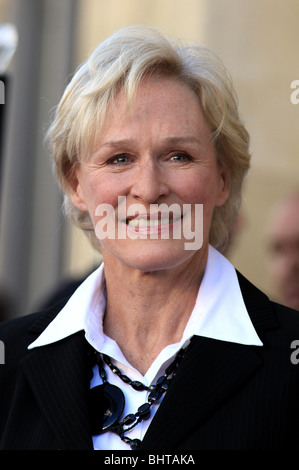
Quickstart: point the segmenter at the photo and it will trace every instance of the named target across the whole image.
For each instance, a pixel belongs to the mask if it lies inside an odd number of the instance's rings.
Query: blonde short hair
[[[230,231],[235,223],[240,207],[242,183],[249,168],[250,157],[249,150],[249,135],[239,117],[237,100],[231,79],[226,69],[219,59],[208,49],[195,45],[187,45],[166,36],[154,28],[142,26],[130,26],[122,29],[100,44],[76,72],[66,89],[56,109],[54,119],[47,133],[46,139],[50,146],[57,178],[65,197],[64,206],[66,214],[70,216],[74,223],[86,233],[94,247],[100,250],[100,241],[96,238],[90,216],[73,205],[70,196],[70,177],[76,165],[91,149],[104,121],[106,111],[113,103],[113,99],[120,90],[127,94],[128,103],[132,102],[141,79],[151,74],[174,77],[188,85],[199,98],[206,120],[212,131],[217,157],[226,171],[230,191],[230,195],[224,206],[215,208],[210,231],[210,243],[221,252],[225,250]]]

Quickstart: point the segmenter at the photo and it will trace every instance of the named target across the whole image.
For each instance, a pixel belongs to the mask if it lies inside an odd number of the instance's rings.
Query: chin
[[[148,273],[158,271],[169,270],[188,263],[192,258],[196,257],[196,253],[202,250],[193,251],[189,250],[185,250],[182,241],[178,244],[176,241],[171,243],[167,242],[148,242],[144,243],[139,243],[129,247],[122,247],[121,249],[115,250],[109,249],[109,256],[113,256],[125,265],[141,272]]]

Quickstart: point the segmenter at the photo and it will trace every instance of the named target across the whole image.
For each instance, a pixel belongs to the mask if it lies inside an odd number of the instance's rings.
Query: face
[[[217,161],[210,130],[206,123],[197,98],[191,89],[174,79],[151,79],[142,81],[132,105],[128,111],[126,98],[121,92],[116,98],[115,108],[109,110],[95,147],[89,156],[82,156],[72,181],[72,201],[79,209],[89,212],[95,228],[99,227],[107,215],[100,208],[113,208],[114,231],[115,237],[103,237],[101,243],[104,260],[112,259],[142,271],[168,269],[186,262],[207,248],[212,215],[214,207],[222,205],[228,197],[225,175]],[[190,220],[190,231],[198,229],[198,205],[203,205],[203,245],[192,249],[186,249],[186,242],[190,241],[186,233],[187,220]],[[166,207],[173,207],[173,212],[167,213]],[[180,231],[181,237],[176,236]],[[187,209],[191,209],[188,216]]]
[[[273,284],[279,297],[278,300],[283,304],[295,309],[299,310],[299,195],[290,199],[282,204],[277,210],[273,216],[269,229],[270,259],[270,271]]]

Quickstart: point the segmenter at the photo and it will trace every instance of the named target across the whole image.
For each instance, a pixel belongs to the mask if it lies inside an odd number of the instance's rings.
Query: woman
[[[76,73],[63,95],[47,137],[52,149],[55,170],[65,197],[66,212],[89,237],[94,247],[102,251],[103,263],[69,298],[47,311],[2,325],[1,336],[6,346],[6,365],[1,371],[2,414],[1,445],[3,449],[235,449],[291,447],[296,440],[298,373],[290,359],[290,345],[298,333],[298,318],[294,312],[273,304],[235,270],[222,254],[238,213],[242,183],[249,166],[248,134],[241,122],[231,81],[224,67],[212,53],[200,47],[176,44],[151,28],[129,26],[100,45]]]

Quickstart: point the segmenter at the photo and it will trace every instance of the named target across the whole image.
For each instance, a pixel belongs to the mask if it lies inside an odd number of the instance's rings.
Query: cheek
[[[272,277],[280,281],[284,278],[287,273],[287,268],[286,270],[287,264],[285,258],[285,257],[277,255],[272,260],[270,264],[271,265],[271,269]]]
[[[208,208],[206,209],[213,207],[215,203],[217,194],[217,183],[214,178],[209,175],[203,175],[203,174],[196,178],[190,178],[181,181],[177,187],[182,199],[186,201],[186,203],[197,204],[202,204]]]
[[[124,204],[123,199],[119,207],[119,197],[124,196],[123,186],[117,180],[117,178],[110,178],[105,176],[100,179],[89,180],[88,191],[88,211],[92,220],[94,228],[95,228],[97,237],[100,238],[103,247],[105,242],[101,237],[101,233],[105,233],[109,230],[110,235],[113,239],[115,236],[115,231],[118,224],[118,216],[123,218],[121,214],[125,213]]]
[[[110,182],[105,181],[105,178],[99,179],[100,178],[95,178],[89,180],[85,186],[85,192],[89,211],[94,211],[97,206],[101,204],[108,204],[114,207],[116,207],[118,199],[117,185],[108,183]]]

